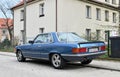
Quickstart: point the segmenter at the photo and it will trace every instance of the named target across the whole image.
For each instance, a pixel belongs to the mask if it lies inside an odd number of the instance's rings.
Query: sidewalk
[[[11,52],[1,52],[0,50],[0,55],[8,56],[15,57],[17,55],[15,53]]]
[[[97,68],[108,70],[115,71],[119,71],[120,73],[120,61],[116,61],[102,60],[92,60],[94,61],[87,66],[91,66]]]

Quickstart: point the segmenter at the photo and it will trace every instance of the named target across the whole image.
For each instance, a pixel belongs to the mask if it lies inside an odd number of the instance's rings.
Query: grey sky
[[[1,8],[1,6],[3,7],[8,7],[6,6],[8,3],[9,7],[7,8],[15,6],[16,4],[20,2],[20,0],[0,0],[0,5],[1,5],[0,7]],[[9,18],[13,18],[12,17],[11,13],[9,9],[6,9],[7,15]],[[4,15],[1,11],[0,9],[0,14],[0,18],[4,18]]]

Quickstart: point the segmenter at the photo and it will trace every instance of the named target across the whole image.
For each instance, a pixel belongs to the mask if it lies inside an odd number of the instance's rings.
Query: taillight
[[[87,51],[87,48],[73,48],[72,51],[74,53],[83,53]]]
[[[106,47],[105,46],[101,46],[100,49],[101,51],[105,51]]]
[[[85,52],[86,52],[87,49],[85,48],[80,48],[79,51],[80,53]]]

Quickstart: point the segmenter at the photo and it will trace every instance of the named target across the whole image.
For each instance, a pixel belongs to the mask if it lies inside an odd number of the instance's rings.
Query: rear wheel
[[[51,55],[51,62],[54,68],[59,69],[63,68],[65,66],[65,62],[63,58],[58,54],[55,54]]]
[[[17,59],[19,62],[24,62],[26,59],[23,55],[21,51],[19,51],[16,53]]]
[[[88,59],[83,61],[82,60],[81,64],[86,65],[91,63],[92,61],[92,59]]]

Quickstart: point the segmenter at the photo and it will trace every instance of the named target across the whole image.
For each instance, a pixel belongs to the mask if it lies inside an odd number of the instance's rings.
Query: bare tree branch
[[[10,36],[10,41],[12,45],[12,39],[13,35],[12,34],[12,30],[13,30],[9,24],[9,15],[7,14],[11,14],[13,16],[11,8],[13,7],[13,3],[16,2],[17,4],[16,0],[14,0],[10,1],[12,0],[4,0],[4,3],[3,0],[1,0],[0,5],[0,10],[3,14],[6,19],[5,21],[6,25],[7,28]],[[11,2],[13,1],[14,1],[15,2]]]

